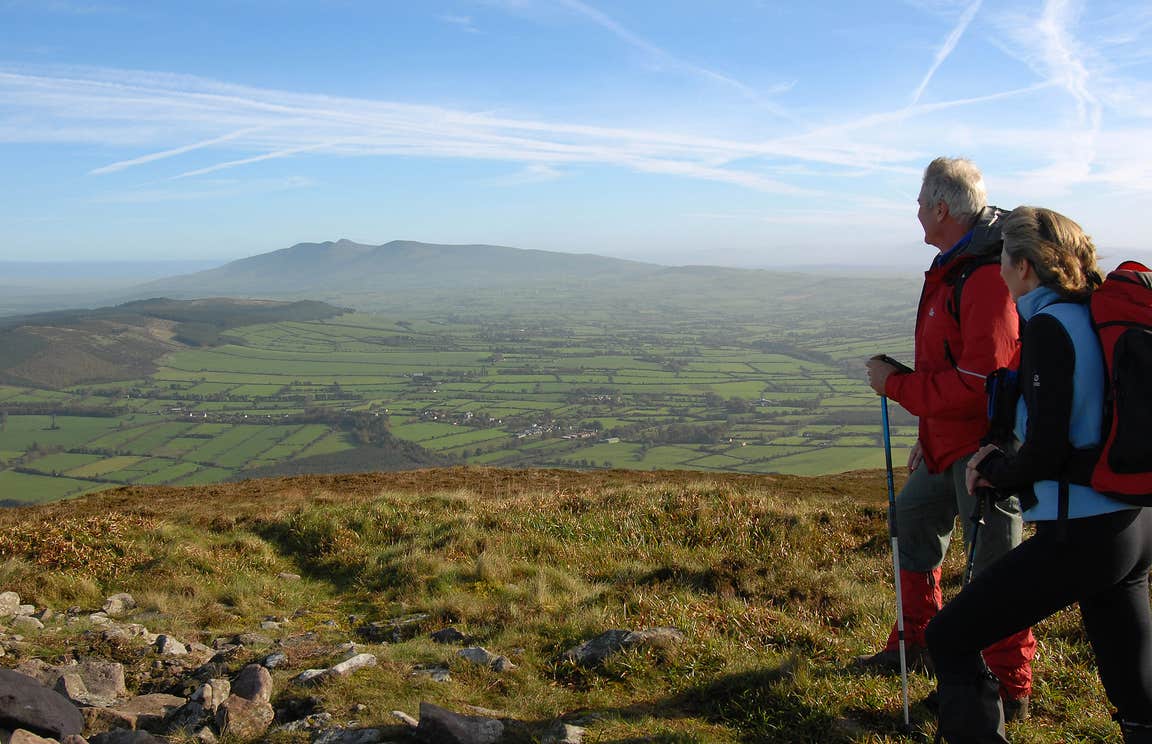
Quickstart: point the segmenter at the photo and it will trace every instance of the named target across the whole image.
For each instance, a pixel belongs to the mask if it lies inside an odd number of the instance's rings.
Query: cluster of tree
[[[103,406],[91,406],[76,402],[32,403],[11,402],[5,404],[4,410],[0,412],[0,420],[6,419],[7,415],[44,415],[109,418],[117,416],[124,412],[120,409]]]

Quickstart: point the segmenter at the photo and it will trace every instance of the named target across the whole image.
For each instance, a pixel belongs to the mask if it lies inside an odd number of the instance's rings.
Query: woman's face
[[[1018,262],[1014,262],[1009,252],[1005,249],[1001,252],[1000,271],[1001,276],[1013,300],[1015,300],[1036,286],[1028,280],[1035,275],[1031,269],[1031,265],[1026,258],[1021,257]]]

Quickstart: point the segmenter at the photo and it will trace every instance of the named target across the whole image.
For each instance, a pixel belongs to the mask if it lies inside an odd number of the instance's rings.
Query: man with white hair
[[[919,197],[918,217],[927,243],[940,251],[926,273],[916,321],[914,372],[903,372],[879,359],[867,361],[868,384],[880,395],[885,395],[919,418],[919,435],[908,459],[909,478],[896,499],[895,517],[899,536],[899,559],[907,653],[910,665],[930,669],[923,630],[941,607],[940,568],[958,516],[963,522],[966,548],[972,539],[970,518],[975,502],[965,485],[965,466],[988,430],[985,379],[993,370],[1010,365],[1017,351],[1019,323],[1015,307],[999,272],[1001,210],[988,206],[982,173],[969,160],[940,157],[926,167]],[[985,661],[1000,681],[1007,719],[1027,717],[1031,690],[1031,662],[1036,646],[1029,628],[984,650]],[[974,569],[976,574],[1020,543],[1022,526],[1019,501],[1015,496],[984,506],[985,524],[977,532]],[[897,628],[894,624],[885,648],[876,654],[857,658],[857,667],[886,672],[899,671]]]

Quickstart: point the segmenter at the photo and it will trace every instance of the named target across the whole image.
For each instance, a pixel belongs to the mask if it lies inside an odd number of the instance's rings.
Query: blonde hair
[[[1015,265],[1024,258],[1030,262],[1042,285],[1051,288],[1067,299],[1079,300],[1087,298],[1102,282],[1102,276],[1097,265],[1095,248],[1091,239],[1076,222],[1052,210],[1029,206],[1020,206],[1010,212],[1004,220],[1002,228],[1004,250]]]
[[[958,223],[975,222],[987,204],[987,192],[981,172],[971,161],[963,158],[937,157],[926,167],[922,183],[924,196],[929,200],[929,207],[942,202],[948,207],[949,213]]]

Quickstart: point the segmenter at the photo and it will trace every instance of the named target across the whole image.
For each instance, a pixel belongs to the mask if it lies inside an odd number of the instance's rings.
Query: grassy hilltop
[[[291,669],[275,671],[278,695],[296,695],[287,678],[324,660],[324,641],[349,635],[358,624],[419,612],[429,616],[414,640],[367,647],[380,658],[379,666],[314,691],[338,720],[362,703],[361,722],[392,726],[391,710],[414,713],[421,700],[460,710],[467,705],[498,709],[523,722],[579,719],[590,742],[899,741],[900,680],[852,673],[845,661],[876,646],[886,633],[893,603],[882,472],[866,471],[816,478],[672,472],[570,471],[454,468],[385,474],[317,475],[193,487],[126,487],[61,503],[0,511],[0,590],[13,590],[37,606],[97,608],[108,594],[128,590],[142,603],[151,629],[199,641],[255,629],[266,616],[287,617],[292,632],[316,630],[320,643],[293,652]],[[1040,627],[1033,719],[1010,730],[1014,742],[1117,741],[1076,612],[1063,612]],[[687,643],[665,652],[627,651],[587,670],[557,660],[561,652],[608,629],[674,626],[687,634]],[[71,627],[30,636],[27,654],[58,660],[73,653],[117,654],[129,664],[139,660]],[[493,652],[508,655],[518,668],[502,674],[467,664],[426,634],[452,624]],[[438,683],[411,677],[415,664],[447,663],[453,681]],[[960,559],[956,548],[946,570],[946,594],[957,590]],[[920,737],[935,728],[924,707],[912,709]],[[931,679],[912,675],[913,701],[932,690]],[[284,581],[279,572],[300,573],[300,581]],[[513,732],[511,740],[532,741],[531,734]]]

